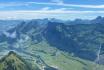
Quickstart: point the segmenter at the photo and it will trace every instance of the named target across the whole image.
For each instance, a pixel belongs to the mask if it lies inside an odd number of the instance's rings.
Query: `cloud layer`
[[[100,15],[104,15],[104,11],[103,8],[104,10],[104,5],[88,5],[76,4],[72,4],[66,3],[62,0],[51,0],[51,2],[12,2],[4,3],[0,3],[0,8],[1,12],[0,10],[0,19],[27,19],[42,18],[55,18],[64,19],[68,18],[67,19],[72,18],[76,18],[80,17],[78,18],[84,17],[82,18],[94,17]],[[54,8],[54,6],[60,6],[60,8]],[[13,10],[9,11],[11,10],[7,10],[5,9],[9,9],[7,7],[11,8]],[[37,7],[35,6],[39,6],[38,9],[34,9]],[[25,8],[25,10],[21,10],[23,9],[24,6]],[[33,9],[31,9],[29,8],[33,7]],[[76,10],[79,8],[80,8],[80,10]],[[82,9],[86,9],[84,10],[82,12]],[[1,10],[2,9],[4,8],[5,10]],[[96,9],[96,11],[94,10],[92,9]],[[103,10],[98,10],[101,9]],[[28,7],[29,9],[27,9]]]
[[[44,11],[39,10],[35,11],[30,11],[26,10],[28,11],[24,10],[26,11],[20,10],[22,11],[0,11],[0,19],[30,19],[45,18],[52,18],[65,19],[69,19],[82,18],[86,18],[84,19],[89,18],[94,18],[99,15],[103,15],[102,14],[104,15],[104,11],[71,11],[57,10],[56,11],[54,10],[49,11],[51,10],[47,11],[49,10],[42,10]]]
[[[68,8],[72,7],[76,7],[79,8],[77,7],[82,8],[96,8],[97,9],[102,8],[103,10],[104,6],[104,5],[90,5],[76,4],[69,4],[65,3],[61,0],[52,0],[52,2],[21,2],[23,3],[19,2],[14,2],[4,3],[0,3],[0,7],[11,6],[27,6],[35,4],[44,5],[52,5],[57,6],[70,7]]]

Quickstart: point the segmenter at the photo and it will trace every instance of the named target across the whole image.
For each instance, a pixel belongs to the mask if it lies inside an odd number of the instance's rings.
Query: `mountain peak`
[[[101,16],[99,16],[95,19],[102,19],[104,17]]]
[[[9,55],[4,56],[0,61],[0,70],[31,70],[33,69],[30,69],[29,65],[27,65],[27,63],[19,56],[13,51],[11,51],[7,54]]]
[[[10,55],[18,55],[13,51],[11,51],[7,54]]]

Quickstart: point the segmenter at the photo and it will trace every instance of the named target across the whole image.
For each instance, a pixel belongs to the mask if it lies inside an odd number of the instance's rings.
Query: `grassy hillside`
[[[33,53],[34,53],[38,55],[43,59],[46,64],[52,67],[54,67],[58,69],[59,70],[95,70],[95,68],[98,68],[99,70],[103,70],[104,66],[103,68],[103,65],[98,65],[92,61],[86,60],[76,57],[72,54],[70,54],[66,52],[61,51],[56,48],[53,48],[46,43],[45,42],[41,42],[41,43],[34,45],[30,45],[32,46],[27,49],[29,50]],[[43,46],[44,44],[44,48]]]
[[[31,66],[30,68],[30,65],[23,59],[15,53],[12,51],[10,52],[9,53],[9,54],[5,56],[1,59],[0,60],[0,70],[33,70]]]

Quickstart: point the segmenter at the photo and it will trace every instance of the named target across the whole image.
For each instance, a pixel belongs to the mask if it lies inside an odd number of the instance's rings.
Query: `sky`
[[[74,19],[78,18],[85,19],[92,19],[98,16],[104,16],[104,0],[0,0],[0,19],[31,19],[46,18],[54,18],[66,20],[69,19]]]

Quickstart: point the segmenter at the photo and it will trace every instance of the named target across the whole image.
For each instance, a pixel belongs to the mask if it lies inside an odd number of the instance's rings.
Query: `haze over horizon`
[[[65,19],[74,19],[78,18],[85,19],[92,19],[97,17],[98,16],[104,16],[104,4],[103,0],[95,1],[97,0],[89,0],[85,1],[81,0],[69,0],[71,1],[67,0],[43,0],[45,1],[41,0],[34,0],[36,1],[32,0],[31,1],[25,0],[9,0],[3,1],[5,0],[0,0],[0,19],[31,19],[46,18],[50,18]]]

